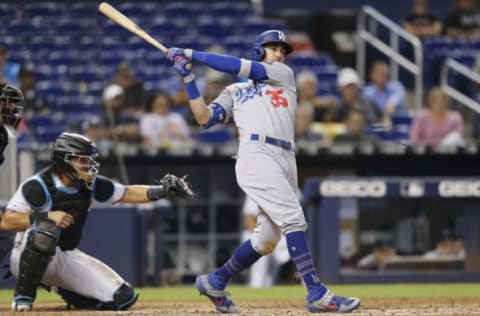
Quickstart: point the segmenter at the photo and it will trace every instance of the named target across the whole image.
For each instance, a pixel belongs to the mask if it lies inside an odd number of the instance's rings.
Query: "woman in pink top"
[[[449,96],[439,87],[435,87],[430,92],[428,96],[428,107],[418,112],[414,119],[410,132],[410,143],[414,145],[461,145],[463,141],[464,124],[463,119],[459,112],[449,110]]]

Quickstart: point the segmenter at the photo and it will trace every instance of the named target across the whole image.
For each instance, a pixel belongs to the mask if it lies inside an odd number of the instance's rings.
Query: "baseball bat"
[[[98,7],[99,11],[118,24],[133,33],[145,40],[155,47],[162,51],[163,53],[167,53],[168,48],[155,39],[141,28],[137,25],[129,18],[120,12],[112,6],[106,2],[102,2]]]

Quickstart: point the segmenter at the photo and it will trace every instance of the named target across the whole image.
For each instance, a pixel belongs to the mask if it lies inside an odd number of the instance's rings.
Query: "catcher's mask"
[[[11,126],[16,129],[22,118],[22,114],[23,108],[21,105],[24,99],[24,95],[20,89],[10,84],[5,84],[2,86],[0,86],[0,105],[1,109],[0,112],[3,123],[7,125]]]
[[[98,156],[96,145],[89,139],[82,135],[74,133],[68,133],[64,132],[55,140],[51,154],[51,158],[55,163],[58,172],[64,173],[74,182],[79,185],[84,185],[87,189],[92,190],[94,181],[98,173],[100,164],[95,160]]]

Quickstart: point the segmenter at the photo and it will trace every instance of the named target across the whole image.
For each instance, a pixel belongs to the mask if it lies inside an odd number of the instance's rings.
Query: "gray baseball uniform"
[[[297,186],[297,170],[294,149],[294,126],[297,100],[294,75],[291,69],[283,63],[275,62],[270,64],[263,63],[269,79],[261,82],[251,81],[233,84],[227,87],[212,103],[222,106],[226,112],[228,117],[232,117],[239,131],[239,147],[236,165],[236,172],[238,184],[251,199],[266,212],[259,215],[254,233],[252,237],[252,246],[261,253],[265,253],[270,242],[277,243],[282,233],[306,229],[306,223],[304,215],[296,194]]]

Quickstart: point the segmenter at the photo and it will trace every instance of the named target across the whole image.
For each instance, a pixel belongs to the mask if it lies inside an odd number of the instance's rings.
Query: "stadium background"
[[[139,209],[123,206],[117,209],[99,209],[91,214],[82,248],[105,261],[133,284],[143,286],[159,286],[189,284],[195,275],[207,271],[226,260],[239,241],[242,228],[240,209],[243,196],[236,185],[233,172],[234,135],[231,130],[218,130],[211,134],[199,132],[194,133],[195,146],[185,151],[146,148],[128,143],[120,146],[130,183],[149,183],[165,173],[187,174],[200,196],[196,201],[175,204],[161,203]],[[116,67],[124,60],[130,61],[147,91],[169,91],[177,89],[176,75],[170,64],[158,51],[99,14],[96,9],[98,2],[75,2],[0,2],[0,15],[5,22],[0,29],[1,43],[8,49],[8,62],[33,65],[37,82],[37,91],[47,99],[50,107],[46,113],[27,113],[28,133],[21,133],[18,142],[19,154],[18,181],[46,164],[51,141],[63,130],[81,131],[83,125],[100,112],[102,90],[113,81]],[[467,119],[471,119],[470,147],[444,151],[429,150],[418,152],[402,144],[402,150],[379,150],[369,154],[357,151],[340,153],[331,147],[319,148],[313,152],[301,149],[298,154],[300,188],[311,178],[338,176],[384,178],[386,183],[395,176],[408,181],[426,181],[434,177],[438,183],[453,177],[473,184],[469,194],[448,199],[444,197],[395,199],[386,195],[379,199],[359,199],[354,195],[336,201],[351,211],[337,219],[338,227],[327,233],[318,221],[310,224],[310,236],[320,266],[322,247],[329,238],[329,233],[353,232],[358,256],[369,253],[376,239],[386,237],[399,243],[412,240],[413,228],[425,215],[429,225],[427,244],[418,248],[407,244],[405,254],[414,255],[432,248],[446,226],[467,235],[467,264],[458,269],[439,271],[434,266],[429,272],[412,270],[402,271],[400,279],[393,279],[386,273],[376,271],[355,281],[370,282],[424,281],[429,279],[435,281],[478,281],[480,238],[470,228],[479,222],[476,216],[476,177],[480,176],[475,128],[475,114],[461,105],[457,105]],[[135,19],[139,25],[167,45],[205,49],[214,44],[221,44],[229,53],[248,58],[250,44],[257,33],[267,28],[278,28],[296,35],[309,36],[315,47],[315,58],[293,58],[288,61],[297,73],[304,68],[316,69],[320,82],[319,95],[338,94],[336,87],[336,73],[344,66],[355,67],[355,50],[341,50],[330,34],[343,31],[347,39],[354,39],[357,15],[363,5],[369,5],[399,24],[410,11],[412,4],[403,2],[337,0],[333,1],[297,1],[294,6],[288,1],[238,2],[234,5],[214,1],[173,3],[168,1],[145,3],[112,1],[121,11]],[[110,148],[101,158],[103,174],[123,181],[118,156]],[[452,0],[430,0],[429,10],[442,19],[452,9]],[[465,48],[463,56],[472,57],[479,52],[464,43],[447,51],[434,61],[436,66],[451,54],[456,56]],[[338,262],[324,274],[351,268],[339,250]],[[406,140],[405,133],[393,139],[385,137],[383,149]],[[367,64],[376,58],[386,58],[370,47]],[[319,203],[306,214],[316,221],[316,207],[321,210]],[[412,86],[411,77],[401,77],[408,88]],[[2,200],[7,200],[9,193],[2,184]],[[341,277],[332,281],[342,283],[353,279]],[[471,69],[473,58],[462,58]],[[235,281],[241,285],[245,280],[241,278]],[[394,224],[404,222],[403,229]],[[424,52],[432,52],[426,44]],[[11,280],[2,284],[9,288]],[[476,91],[468,90],[474,98]]]

